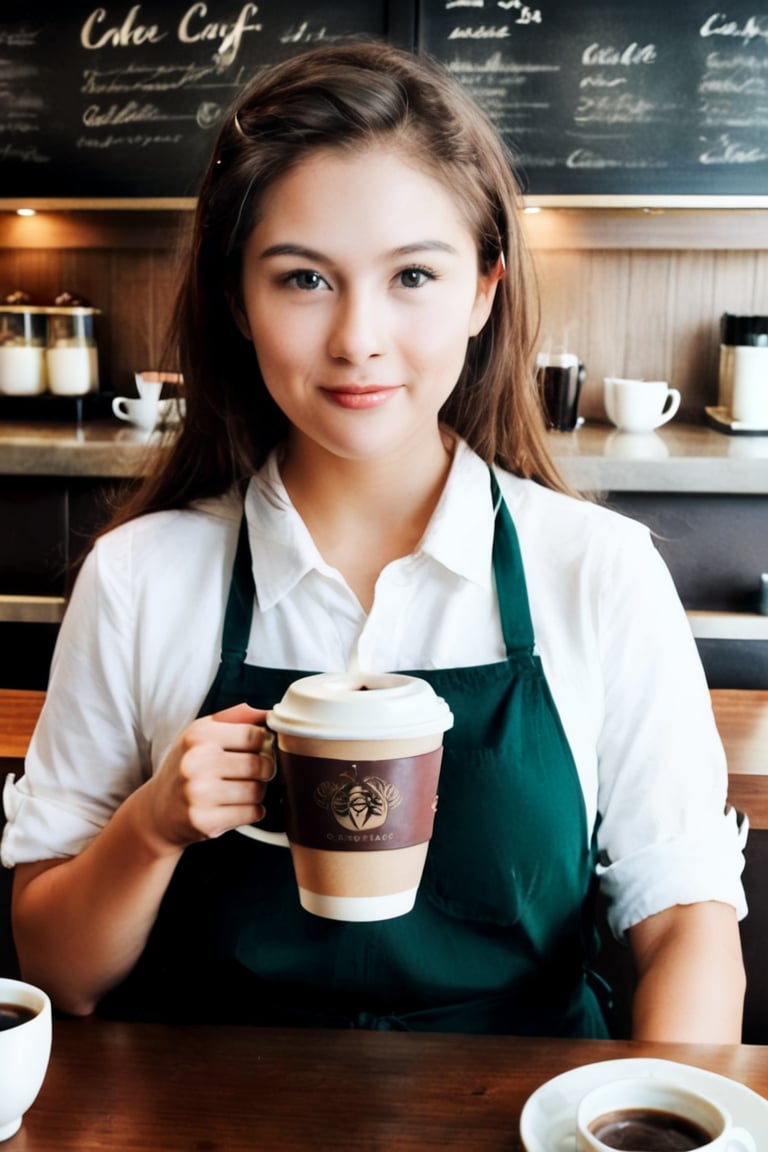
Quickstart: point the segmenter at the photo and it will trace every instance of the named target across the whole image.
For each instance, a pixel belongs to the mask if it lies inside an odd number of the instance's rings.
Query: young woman
[[[177,350],[186,385],[187,418],[168,458],[85,559],[61,630],[45,706],[22,777],[6,793],[5,865],[15,866],[14,927],[23,975],[47,988],[62,1010],[180,1019],[580,1035],[605,1035],[606,1020],[592,972],[594,886],[602,886],[613,932],[628,940],[638,968],[633,1030],[638,1038],[738,1041],[744,982],[736,917],[743,914],[742,859],[733,814],[725,815],[726,772],[703,674],[683,610],[645,528],[567,493],[548,457],[533,375],[535,297],[519,225],[516,183],[502,144],[462,89],[440,67],[383,45],[351,44],[313,50],[256,77],[223,127],[201,191],[190,261],[176,314]],[[415,909],[405,917],[370,925],[323,921],[300,909],[288,852],[236,830],[268,817],[272,760],[263,750],[265,711],[300,674],[351,667],[422,674],[450,702],[456,725],[447,737],[435,831]]]

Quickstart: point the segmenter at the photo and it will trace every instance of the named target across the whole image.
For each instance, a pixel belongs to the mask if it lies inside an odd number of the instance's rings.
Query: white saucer
[[[629,1077],[662,1076],[701,1094],[716,1098],[731,1114],[736,1123],[748,1129],[755,1138],[758,1148],[768,1147],[768,1101],[741,1083],[697,1067],[659,1059],[638,1058],[598,1062],[573,1069],[545,1083],[528,1098],[521,1114],[520,1131],[525,1152],[575,1152],[575,1118],[578,1102],[588,1091],[610,1080]]]

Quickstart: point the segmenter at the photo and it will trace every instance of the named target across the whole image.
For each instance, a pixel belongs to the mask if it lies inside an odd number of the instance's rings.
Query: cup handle
[[[734,1127],[729,1134],[726,1148],[726,1152],[756,1152],[756,1144],[754,1138],[749,1131],[740,1127]]]
[[[678,411],[681,401],[681,395],[678,389],[669,388],[663,411],[657,427],[661,426],[670,420]]]
[[[287,835],[282,831],[274,831],[262,828],[257,823],[246,826],[241,826],[240,831],[252,838],[274,846],[289,848],[290,844]],[[274,734],[268,727],[262,742],[262,753],[271,753],[274,765],[274,771],[270,780],[274,780],[278,770],[277,746]]]
[[[274,846],[289,848],[290,846],[287,836],[284,832],[274,832],[259,828],[258,824],[253,824],[248,826],[247,835],[253,838]],[[755,1152],[754,1148],[747,1150],[734,1148],[734,1152]]]
[[[120,396],[113,398],[112,405],[113,414],[122,420],[129,421],[130,417],[127,411],[123,407],[126,397]]]

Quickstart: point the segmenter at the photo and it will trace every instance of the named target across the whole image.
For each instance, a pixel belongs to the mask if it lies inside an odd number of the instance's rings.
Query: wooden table
[[[52,1057],[46,1080],[19,1133],[3,1145],[3,1152],[177,1152],[264,1152],[302,1150],[345,1152],[421,1152],[425,1149],[461,1149],[465,1152],[513,1152],[522,1148],[518,1130],[521,1108],[533,1090],[558,1073],[593,1061],[640,1056],[662,1057],[708,1068],[768,1095],[768,1047],[656,1045],[614,1041],[583,1041],[321,1030],[313,1031],[120,1024],[90,1019],[55,1021]]]
[[[711,692],[715,717],[727,755],[729,772],[729,800],[735,807],[748,813],[752,827],[768,829],[768,691],[723,689]]]

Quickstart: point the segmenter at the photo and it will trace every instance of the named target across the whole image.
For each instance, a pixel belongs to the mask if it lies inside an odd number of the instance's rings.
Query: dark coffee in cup
[[[0,1031],[4,1031],[11,1028],[16,1027],[32,1019],[36,1014],[35,1010],[22,1004],[14,1003],[0,1003]]]
[[[560,353],[556,354],[540,353],[537,359],[537,377],[543,408],[548,425],[552,428],[561,431],[569,431],[575,429],[578,423],[578,408],[582,384],[585,374],[584,366],[576,355],[571,353]]]
[[[646,1108],[627,1108],[603,1114],[589,1124],[589,1131],[607,1147],[625,1152],[692,1152],[705,1147],[711,1142],[712,1136],[706,1129],[689,1118],[668,1111]]]

